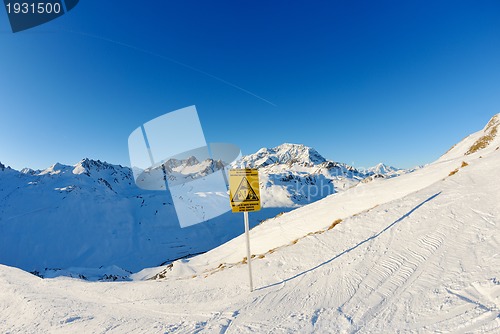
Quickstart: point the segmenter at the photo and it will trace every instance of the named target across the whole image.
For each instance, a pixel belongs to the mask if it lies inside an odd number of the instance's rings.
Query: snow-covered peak
[[[172,170],[181,166],[191,166],[199,163],[199,161],[193,156],[190,157],[186,159],[181,159],[171,158],[164,162],[162,165],[167,171],[172,171]]]
[[[126,168],[119,165],[110,164],[99,160],[94,160],[85,158],[73,166],[72,173],[75,174],[85,174],[90,176],[94,172],[99,173],[103,171],[108,171],[113,174],[120,169]]]
[[[102,161],[85,158],[73,165],[65,165],[60,163],[56,163],[45,170],[39,171],[34,171],[28,168],[23,169],[20,173],[28,176],[32,176],[36,177],[33,184],[35,184],[40,180],[46,180],[47,176],[58,184],[53,188],[58,190],[65,189],[69,189],[95,187],[95,183],[105,186],[104,188],[114,191],[121,190],[127,191],[127,187],[131,185],[132,176],[132,172],[130,168],[119,165],[113,165]]]
[[[177,173],[187,175],[207,175],[224,168],[223,162],[219,160],[214,160],[210,158],[200,161],[194,156],[191,156],[186,159],[178,159],[172,158],[166,161],[161,165],[153,168],[163,168],[167,174],[173,174]]]
[[[381,163],[377,164],[377,165],[367,169],[368,174],[372,174],[389,175],[396,173],[402,169],[387,165],[383,163]]]
[[[65,165],[58,163],[56,163],[54,164],[48,168],[40,172],[39,175],[55,175],[60,174],[66,172],[71,169],[72,169],[72,166]]]
[[[248,167],[256,168],[263,167],[273,164],[288,164],[290,165],[295,164],[312,167],[312,166],[320,164],[327,160],[319,154],[315,149],[301,144],[295,144],[285,143],[273,148],[262,148],[255,153],[242,158],[242,164]]]
[[[194,176],[196,175],[200,176],[201,175],[205,176],[223,168],[224,168],[222,161],[218,160],[217,161],[209,158],[199,162],[194,156],[182,161],[183,162],[178,165],[170,171],[166,172],[169,173],[175,172],[185,175],[190,175]]]
[[[38,172],[30,168],[24,168],[20,170],[21,175],[22,174],[34,175]]]
[[[9,166],[7,166],[3,164],[0,161],[0,173],[5,173],[3,174],[9,173],[9,174],[13,173],[15,174],[19,172],[13,169]]]

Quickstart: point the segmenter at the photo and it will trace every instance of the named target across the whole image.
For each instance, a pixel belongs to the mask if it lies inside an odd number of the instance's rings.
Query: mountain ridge
[[[170,191],[146,190],[136,187],[132,171],[129,167],[86,158],[72,165],[57,163],[42,170],[24,168],[20,171],[4,167],[0,171],[0,226],[4,225],[0,240],[0,262],[19,267],[29,271],[42,272],[44,268],[101,267],[110,268],[115,265],[129,271],[133,271],[206,251],[242,233],[242,226],[235,223],[236,217],[229,212],[201,224],[184,229],[180,229]],[[249,166],[259,166],[262,211],[253,214],[252,226],[281,212],[286,212],[357,185],[367,176],[349,165],[324,159],[315,149],[303,145],[286,143],[270,149],[261,149],[252,155],[242,157],[242,161]],[[222,162],[209,159],[202,161],[189,157],[183,160],[165,162],[172,171],[169,178],[178,178],[179,184],[222,167]],[[28,231],[37,231],[31,235],[23,235],[18,228]],[[43,238],[46,234],[51,235],[50,241]],[[199,196],[221,196],[207,193]]]

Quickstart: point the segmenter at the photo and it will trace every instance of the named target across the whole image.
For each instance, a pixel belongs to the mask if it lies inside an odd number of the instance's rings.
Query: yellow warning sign
[[[259,186],[258,169],[233,169],[229,171],[230,199],[231,206],[233,212],[257,211],[260,210],[260,197]]]

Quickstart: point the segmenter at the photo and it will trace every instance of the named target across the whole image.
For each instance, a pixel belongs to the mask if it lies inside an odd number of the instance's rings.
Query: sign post
[[[229,171],[230,199],[232,210],[232,212],[244,212],[244,220],[246,240],[247,250],[247,260],[249,272],[249,277],[250,291],[253,292],[253,285],[251,263],[251,257],[249,231],[249,223],[248,212],[260,210],[260,197],[258,171],[257,169],[233,169]]]
[[[253,289],[253,281],[252,276],[251,259],[250,243],[249,232],[249,225],[248,212],[245,211],[244,214],[245,236],[246,235],[247,256],[247,260],[249,273],[249,278],[250,290],[252,293]]]

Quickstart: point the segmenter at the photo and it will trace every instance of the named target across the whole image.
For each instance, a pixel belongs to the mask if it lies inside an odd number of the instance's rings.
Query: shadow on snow
[[[345,250],[332,258],[309,269],[290,277],[279,282],[273,283],[263,287],[259,288],[255,290],[261,290],[282,284],[290,281],[306,274],[314,271],[319,268],[352,251],[364,244],[378,237],[382,234],[403,220],[408,217],[415,211],[428,202],[432,200],[442,193],[438,192],[422,202],[416,206],[411,210],[393,222],[382,230],[376,234],[362,241],[354,246],[350,248]]]

